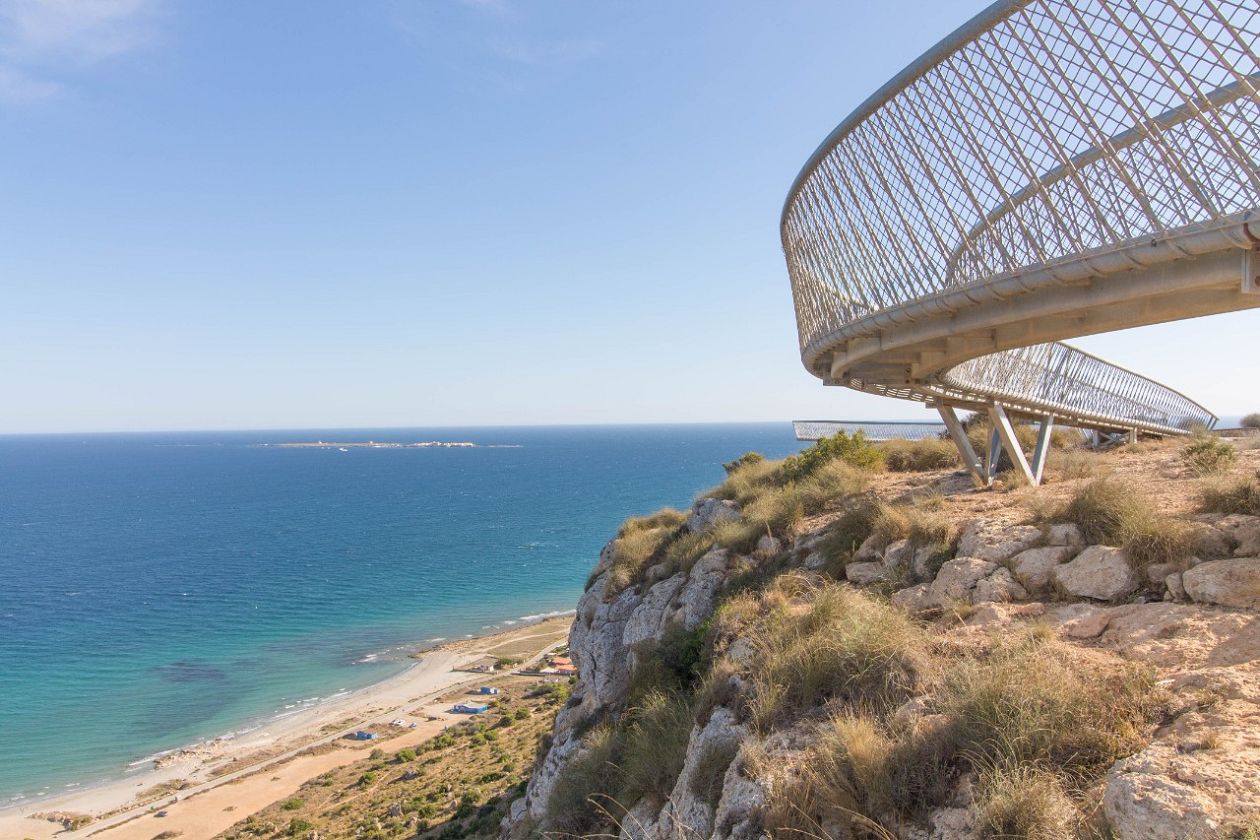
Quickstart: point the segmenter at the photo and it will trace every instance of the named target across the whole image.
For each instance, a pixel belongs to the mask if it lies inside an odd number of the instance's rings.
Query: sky
[[[830,129],[879,85],[986,4],[981,0],[820,0],[597,3],[562,0],[268,0],[0,0],[0,433],[820,419],[928,419],[922,406],[823,386],[802,368],[777,229],[782,200],[796,172]],[[1225,415],[1260,409],[1254,311],[1084,339],[1077,345],[1167,383]]]

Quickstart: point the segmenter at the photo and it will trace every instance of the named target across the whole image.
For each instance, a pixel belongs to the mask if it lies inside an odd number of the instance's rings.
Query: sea
[[[770,424],[378,429],[138,434],[80,434],[0,437],[0,807],[133,773],[155,755],[210,738],[242,732],[396,674],[415,650],[572,609],[601,547],[626,516],[689,503],[697,492],[722,480],[722,464],[751,449],[776,458],[801,449],[788,422]],[[275,443],[316,442],[472,442],[473,448],[285,448]]]

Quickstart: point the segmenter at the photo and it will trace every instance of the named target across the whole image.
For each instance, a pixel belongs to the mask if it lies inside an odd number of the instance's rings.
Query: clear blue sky
[[[984,0],[873,2],[577,2],[505,0],[347,2],[188,0],[0,0],[0,432],[582,422],[784,420],[796,417],[927,417],[920,407],[822,386],[801,368],[776,223],[784,193],[806,156],[846,112],[914,57],[983,6]],[[1080,345],[1168,382],[1225,414],[1258,408],[1254,312],[1081,341]]]

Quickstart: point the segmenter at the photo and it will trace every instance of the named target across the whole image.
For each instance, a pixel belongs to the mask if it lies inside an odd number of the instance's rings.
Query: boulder
[[[1183,583],[1183,573],[1179,572],[1174,572],[1166,577],[1164,582],[1166,589],[1166,599],[1176,601],[1182,601],[1186,600],[1186,594]]]
[[[908,567],[911,561],[913,553],[913,548],[908,539],[902,539],[890,543],[883,552],[883,565],[890,571]]]
[[[1260,557],[1215,560],[1199,564],[1182,574],[1182,583],[1186,595],[1195,602],[1247,609],[1260,609]]]
[[[1234,547],[1234,556],[1252,556],[1260,554],[1260,517],[1241,514],[1232,514],[1225,516],[1215,523],[1215,527],[1227,535]]]
[[[778,554],[782,549],[782,544],[778,539],[768,534],[759,537],[755,550],[757,555],[764,557],[771,557]]]
[[[1079,526],[1071,523],[1062,523],[1049,526],[1046,536],[1046,543],[1050,546],[1067,547],[1079,549],[1085,546],[1086,542]]]
[[[692,532],[699,532],[709,530],[724,522],[737,520],[740,515],[740,507],[736,502],[729,500],[723,500],[712,498],[704,498],[695,503],[688,518],[687,525],[688,530]]]
[[[958,555],[975,558],[996,563],[1005,561],[1019,553],[1040,543],[1043,538],[1041,530],[1035,526],[1012,525],[981,520],[974,520],[965,527],[959,540]]]
[[[853,559],[858,562],[869,562],[882,560],[883,549],[885,545],[883,538],[877,534],[872,534],[863,541],[854,554]]]
[[[1054,569],[1071,558],[1077,552],[1074,547],[1066,545],[1053,545],[1045,547],[1028,549],[1014,556],[1009,564],[1015,578],[1029,593],[1041,593],[1047,591],[1050,586]]]
[[[911,613],[918,613],[938,606],[938,602],[933,597],[930,583],[922,583],[900,590],[892,595],[890,600],[893,605]]]
[[[1014,580],[1009,570],[1004,567],[999,567],[989,575],[976,583],[972,595],[972,603],[976,604],[998,602],[1005,602],[1023,600],[1028,597],[1028,593],[1022,585]]]
[[[931,594],[936,604],[945,605],[955,602],[970,602],[973,591],[977,583],[998,568],[996,563],[970,556],[960,556],[943,564],[936,578],[931,585]]]
[[[845,568],[845,575],[848,580],[856,585],[868,585],[881,579],[884,575],[885,568],[881,562],[856,562],[847,564]]]
[[[1138,578],[1130,565],[1126,554],[1122,549],[1105,546],[1089,546],[1069,562],[1056,567],[1053,572],[1055,584],[1068,595],[1105,601],[1119,601],[1131,595],[1138,589]]]
[[[914,579],[921,581],[931,581],[935,576],[937,570],[934,565],[934,561],[942,547],[938,545],[929,545],[916,548],[911,563],[911,569]]]
[[[803,564],[806,569],[811,570],[819,570],[825,567],[828,561],[825,555],[820,551],[811,551],[805,558]]]
[[[1231,556],[1235,542],[1223,531],[1206,523],[1195,526],[1191,526],[1189,540],[1190,551],[1201,558],[1221,558]]]
[[[930,840],[979,840],[981,835],[977,825],[980,816],[975,808],[943,808],[932,812],[929,816],[928,821],[931,831]]]

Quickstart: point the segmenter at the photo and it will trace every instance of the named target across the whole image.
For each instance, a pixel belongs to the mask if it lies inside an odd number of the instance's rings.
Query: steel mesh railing
[[[1169,240],[1181,231],[1230,225],[1260,207],[1260,7],[1257,0],[1027,0],[995,4],[893,80],[842,123],[811,158],[788,194],[781,231],[793,292],[802,354],[807,367],[876,314],[956,290],[1129,243]],[[1212,417],[1189,400],[1153,382],[1059,344],[976,359],[942,376],[942,384],[1014,392],[1026,387],[1179,425]],[[1077,379],[1031,377],[1031,371],[1067,360]]]

